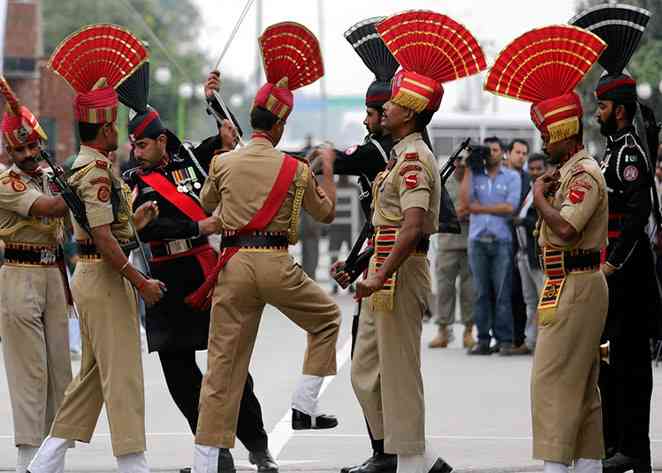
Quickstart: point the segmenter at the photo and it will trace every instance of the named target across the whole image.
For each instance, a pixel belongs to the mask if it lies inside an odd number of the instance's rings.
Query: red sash
[[[255,232],[264,230],[273,219],[287,197],[288,190],[296,174],[298,160],[289,156],[285,155],[278,176],[263,205],[256,213],[248,224],[239,230],[238,234]],[[239,251],[240,247],[226,247],[222,251],[212,272],[203,285],[187,297],[186,301],[189,305],[199,310],[210,306],[212,294],[220,272],[230,259]]]
[[[207,218],[206,214],[199,204],[192,198],[188,195],[177,191],[176,186],[164,176],[157,172],[152,172],[146,175],[139,175],[139,178],[185,214],[192,220],[196,222]]]

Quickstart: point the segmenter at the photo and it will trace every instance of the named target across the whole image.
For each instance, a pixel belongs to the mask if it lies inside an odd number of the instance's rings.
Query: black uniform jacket
[[[149,243],[152,255],[150,265],[153,277],[164,282],[168,289],[163,298],[155,305],[146,309],[146,328],[149,351],[203,350],[207,348],[209,324],[209,310],[196,311],[185,303],[185,298],[199,287],[205,280],[205,267],[209,270],[216,260],[216,253],[208,245],[207,238],[199,236],[198,224],[172,203],[139,178],[143,171],[134,169],[125,173],[124,177],[134,191],[134,209],[148,201],[157,201],[159,208],[159,217],[143,228],[139,233],[143,243]],[[192,150],[199,153],[197,166],[189,154],[177,141],[176,146],[168,144],[169,158],[167,164],[148,172],[159,173],[173,183],[177,190],[199,203],[198,199],[210,161],[216,149],[214,137],[204,141],[205,148]]]
[[[649,237],[646,230],[653,206],[655,188],[653,182],[653,171],[639,139],[633,127],[628,127],[608,137],[606,152],[602,167],[608,190],[609,212],[609,244],[607,250],[606,260],[619,269],[608,278],[609,290],[609,312],[605,333],[607,338],[619,336],[628,330],[649,330],[652,337],[656,335],[661,322],[662,306],[659,288],[654,265],[654,258]]]

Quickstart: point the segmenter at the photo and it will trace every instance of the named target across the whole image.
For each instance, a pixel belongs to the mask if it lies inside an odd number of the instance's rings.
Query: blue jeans
[[[491,340],[490,330],[499,344],[512,344],[513,338],[513,319],[511,303],[512,273],[513,259],[512,242],[501,240],[486,241],[478,240],[470,240],[468,249],[470,265],[473,277],[475,298],[473,314],[478,333],[478,339],[481,344],[489,344]]]

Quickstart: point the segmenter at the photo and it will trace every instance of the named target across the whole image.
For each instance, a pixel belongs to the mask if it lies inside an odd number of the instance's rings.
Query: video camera
[[[471,169],[474,174],[478,173],[482,173],[485,169],[488,160],[490,156],[490,148],[485,146],[478,145],[472,146],[469,155],[466,160],[466,165]]]

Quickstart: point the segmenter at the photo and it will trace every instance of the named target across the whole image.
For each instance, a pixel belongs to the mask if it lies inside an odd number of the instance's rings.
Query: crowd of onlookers
[[[461,234],[439,234],[435,237],[434,268],[437,285],[432,312],[438,327],[438,333],[429,343],[429,348],[445,348],[454,338],[452,327],[455,320],[457,292],[459,288],[459,311],[464,330],[462,342],[470,355],[489,355],[497,352],[502,356],[531,354],[535,348],[537,329],[537,305],[543,282],[543,275],[538,264],[535,231],[537,216],[531,193],[532,182],[545,172],[546,160],[543,154],[530,154],[529,145],[525,140],[515,139],[506,146],[495,136],[484,140],[485,156],[481,166],[460,162],[445,186],[455,206],[462,230]],[[473,337],[475,325],[477,340]]]

